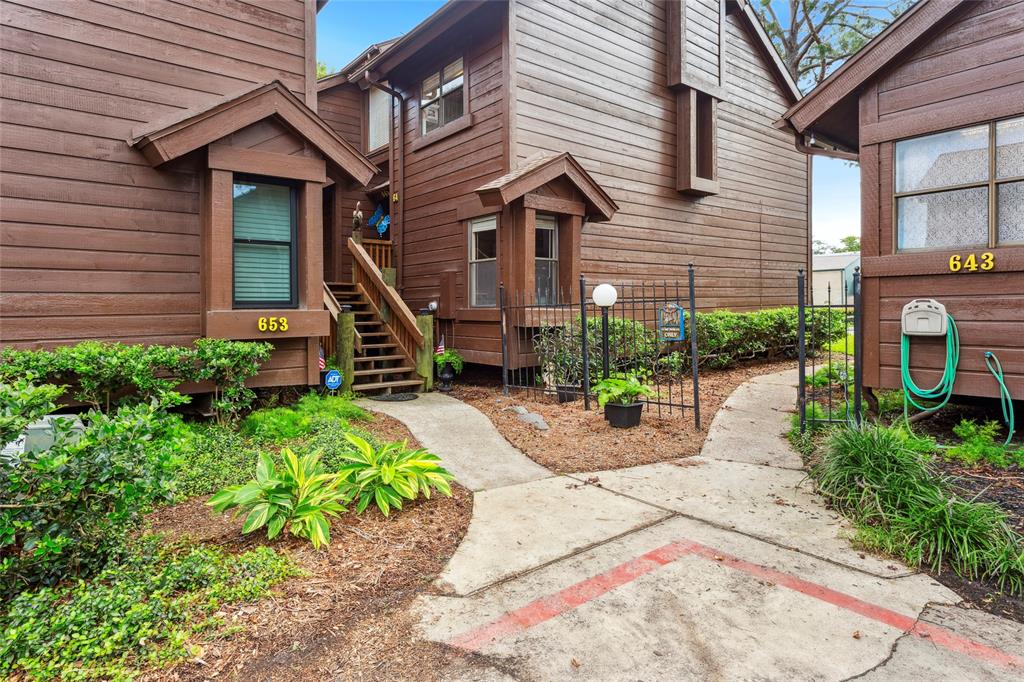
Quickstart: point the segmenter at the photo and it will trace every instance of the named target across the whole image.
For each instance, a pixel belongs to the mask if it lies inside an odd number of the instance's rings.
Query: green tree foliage
[[[910,4],[910,0],[887,0],[877,3],[869,3],[862,0],[760,0],[756,7],[767,32],[792,78],[806,90],[825,79],[831,71],[853,54],[902,13]]]
[[[328,66],[325,62],[317,60],[316,65],[316,78],[319,79],[324,78],[329,75],[330,75],[336,71],[333,68]]]
[[[846,253],[859,252],[861,247],[859,237],[854,235],[850,235],[841,238],[839,246],[833,249],[833,253]]]

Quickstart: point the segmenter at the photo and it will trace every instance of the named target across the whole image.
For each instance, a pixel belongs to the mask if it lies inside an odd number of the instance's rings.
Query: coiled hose
[[[940,409],[948,402],[952,394],[960,352],[959,334],[954,319],[947,314],[948,324],[946,334],[946,356],[944,370],[939,382],[932,389],[922,389],[915,384],[910,373],[910,337],[903,333],[901,339],[901,377],[904,396],[904,415],[907,419],[910,405],[921,411],[931,412]],[[926,407],[918,403],[917,400],[940,401],[938,405]]]

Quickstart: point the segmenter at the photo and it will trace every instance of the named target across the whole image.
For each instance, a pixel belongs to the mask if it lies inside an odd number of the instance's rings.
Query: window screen
[[[497,221],[495,216],[473,219],[470,224],[469,264],[470,274],[470,306],[475,307],[494,307],[497,302]]]
[[[295,230],[295,212],[294,189],[286,185],[261,182],[235,181],[233,188],[233,274],[234,302],[236,307],[291,306],[296,305],[294,244]]]
[[[427,77],[421,82],[420,105],[421,135],[428,133],[460,118],[464,112],[464,76],[463,59],[460,57]]]
[[[557,220],[554,216],[544,215],[537,215],[535,225],[535,286],[536,304],[541,305],[554,305],[558,303],[559,280],[558,269],[558,225]]]
[[[367,151],[373,151],[387,144],[390,138],[391,116],[391,95],[373,86],[369,91],[368,100],[368,110]]]

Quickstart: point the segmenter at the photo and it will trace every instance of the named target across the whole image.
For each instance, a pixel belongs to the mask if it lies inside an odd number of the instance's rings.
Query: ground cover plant
[[[195,655],[187,643],[194,634],[223,628],[216,612],[226,604],[255,600],[268,594],[272,585],[301,571],[287,558],[264,546],[235,555],[214,547],[171,541],[163,537],[149,536],[134,541],[132,550],[126,550],[93,579],[22,591],[0,609],[0,674],[24,674],[38,680],[131,680],[141,668],[165,664]]]
[[[960,442],[949,447],[940,449],[939,454],[946,459],[959,462],[968,466],[973,466],[986,464],[997,468],[1004,469],[1013,465],[1024,469],[1024,448],[1019,449],[1006,446],[999,435],[1002,428],[999,422],[993,421],[978,422],[972,419],[965,419],[953,428],[953,433],[959,438]]]
[[[1011,594],[1024,594],[1024,539],[1010,527],[1006,514],[998,506],[962,497],[954,481],[938,473],[929,463],[936,444],[930,439],[919,437],[902,427],[865,426],[860,428],[839,428],[827,441],[820,460],[811,470],[811,475],[829,504],[855,521],[858,527],[858,540],[867,546],[900,557],[910,565],[940,572],[947,566],[966,579],[990,581]]]

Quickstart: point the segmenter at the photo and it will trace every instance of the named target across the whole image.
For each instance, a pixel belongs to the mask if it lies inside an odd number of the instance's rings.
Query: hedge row
[[[211,382],[215,388],[214,409],[224,417],[234,417],[251,403],[255,394],[245,386],[245,380],[256,374],[261,364],[269,358],[272,346],[266,343],[234,341],[204,337],[195,341],[193,347],[128,345],[93,341],[47,350],[18,350],[7,348],[0,350],[0,381],[8,383],[20,380],[73,387],[73,398],[108,412],[115,398],[128,402],[166,400],[177,386],[185,382]]]

